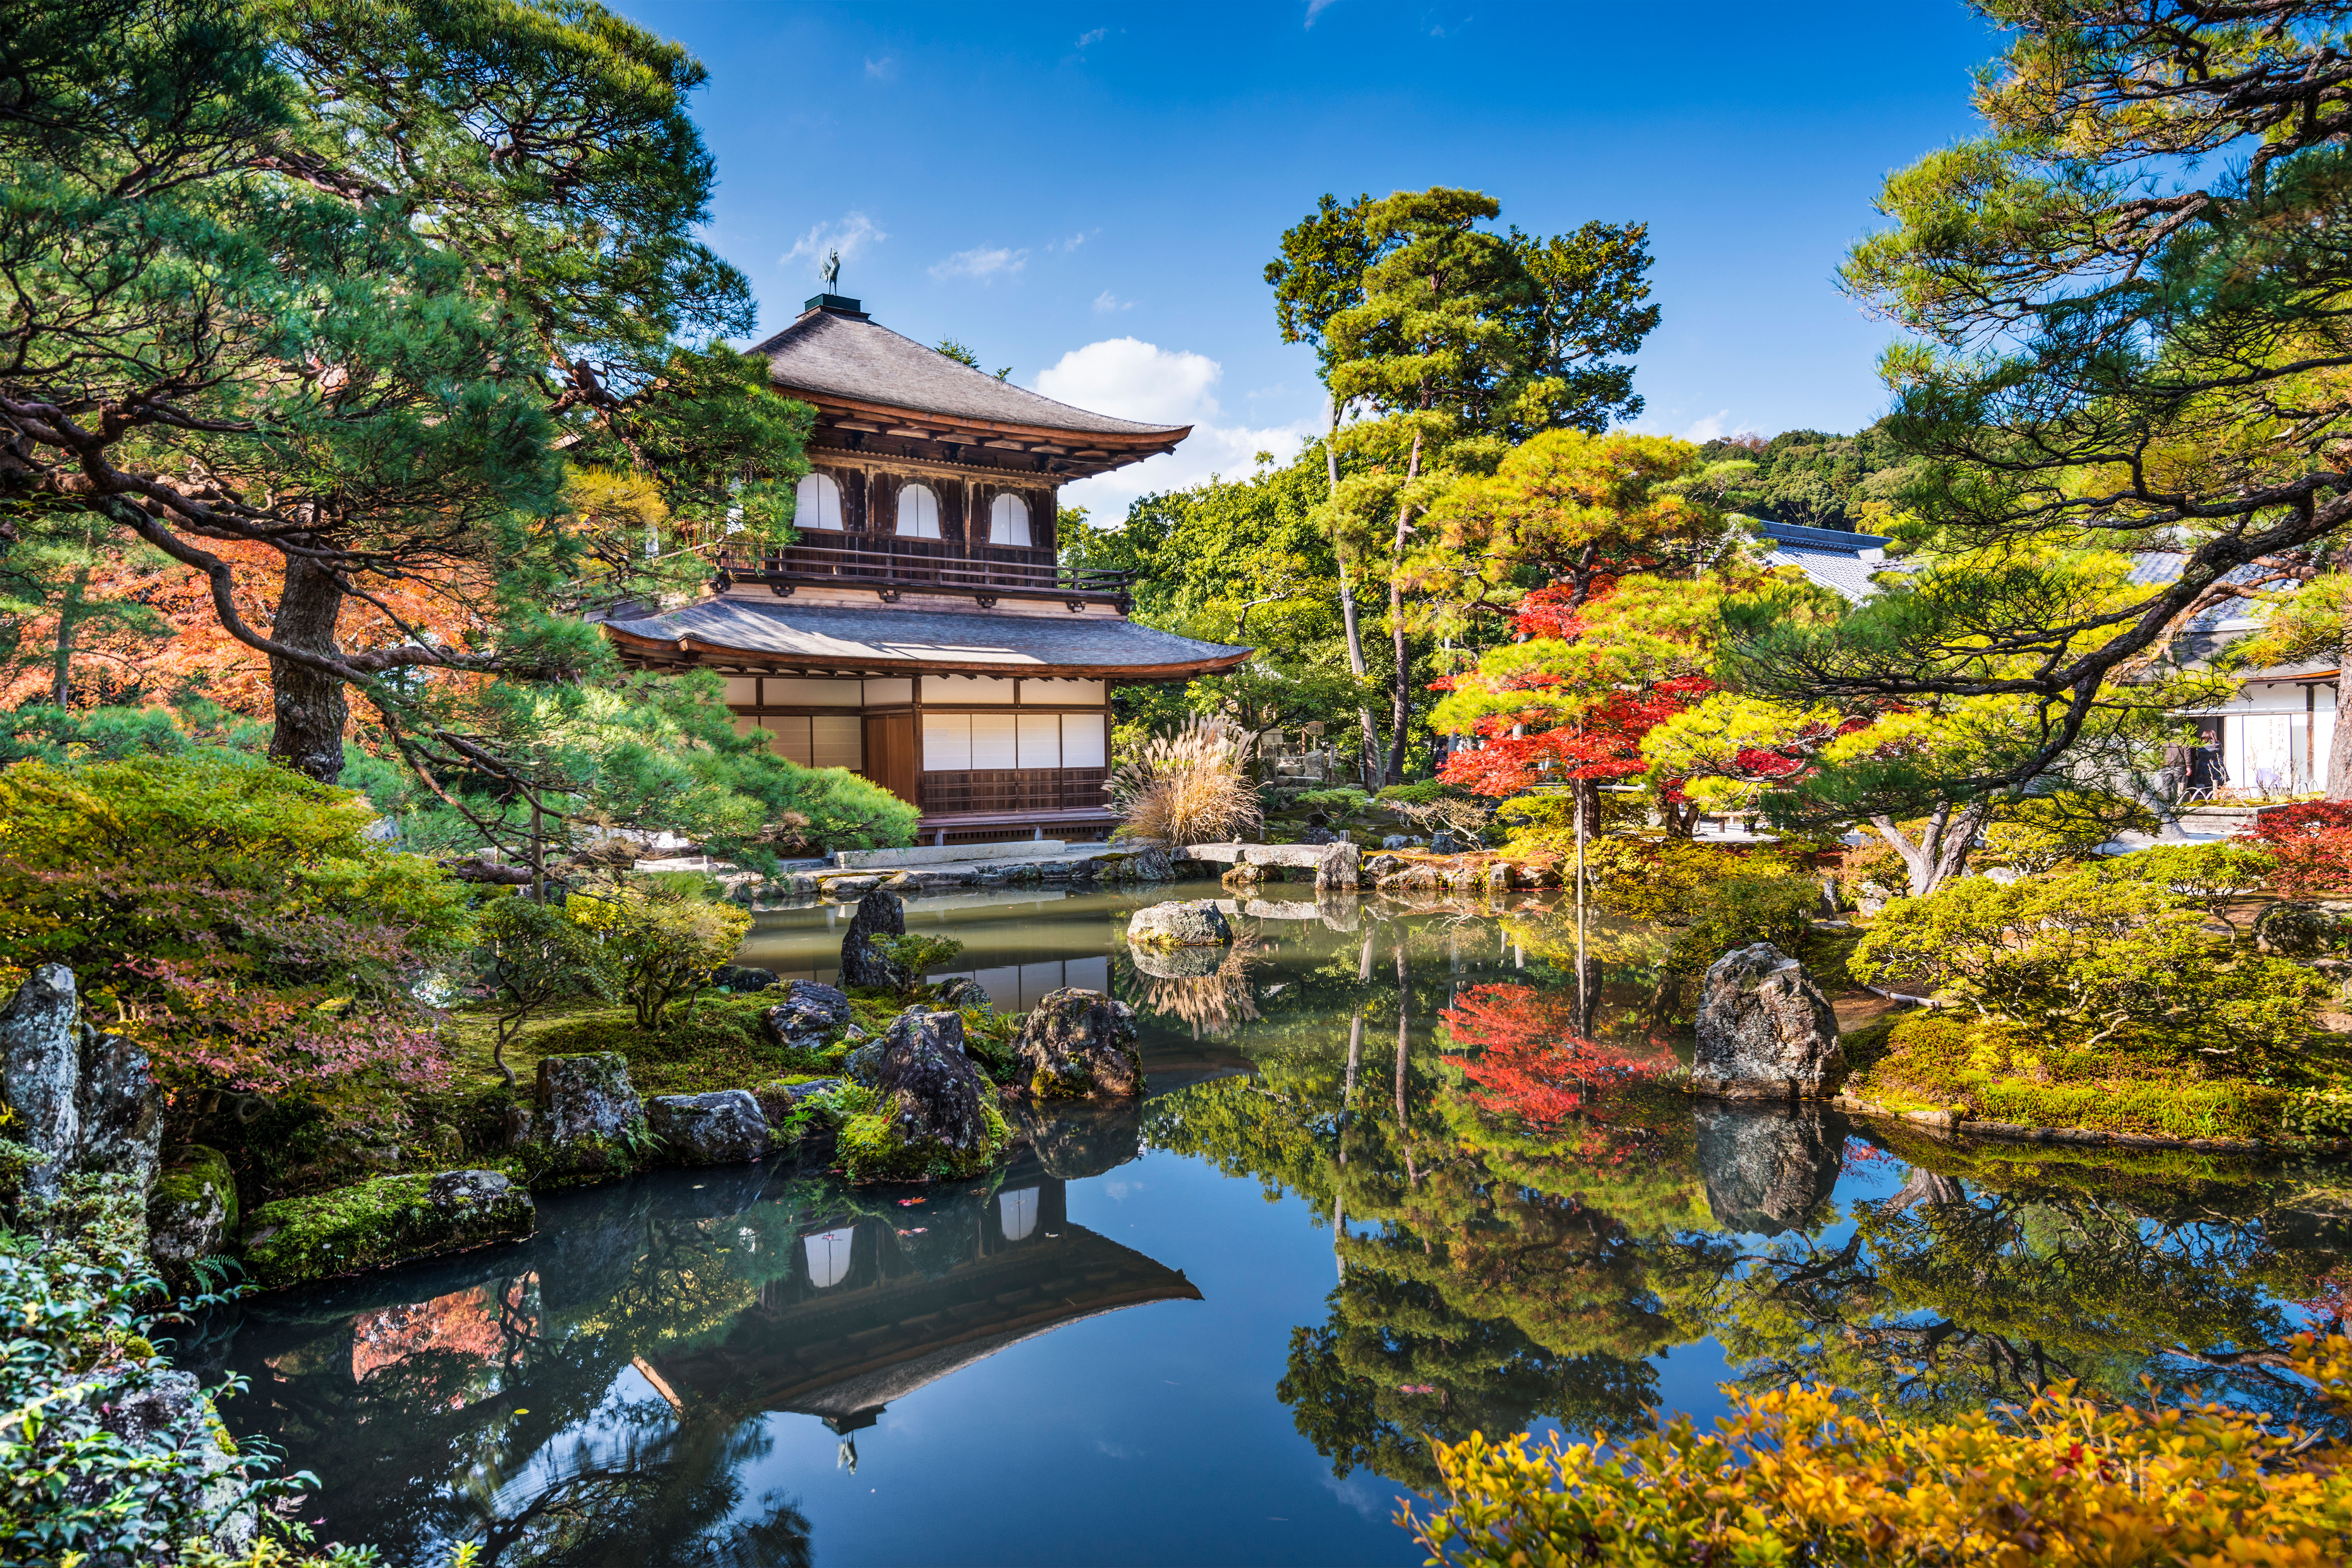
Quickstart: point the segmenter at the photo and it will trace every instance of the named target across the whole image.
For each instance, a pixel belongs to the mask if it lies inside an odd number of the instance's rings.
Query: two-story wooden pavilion
[[[852,768],[921,807],[925,840],[948,844],[1038,837],[1088,838],[1107,832],[1110,688],[1120,683],[1179,681],[1238,666],[1253,650],[1184,638],[1132,623],[1125,577],[1063,570],[1057,553],[1058,487],[1171,449],[1191,431],[1093,415],[982,374],[873,322],[856,300],[826,293],[755,352],[769,358],[774,387],[817,408],[808,476],[799,484],[795,544],[776,551],[721,553],[712,598],[660,615],[606,623],[625,661],[640,668],[719,670],[740,725],[770,731],[779,753],[811,765]]]

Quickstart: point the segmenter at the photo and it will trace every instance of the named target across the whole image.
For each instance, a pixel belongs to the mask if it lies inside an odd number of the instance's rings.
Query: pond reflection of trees
[[[2284,1368],[2283,1343],[2316,1315],[2341,1321],[2335,1283],[2344,1194],[2332,1172],[2237,1169],[2202,1156],[2157,1163],[2081,1150],[1976,1150],[1904,1131],[1856,1131],[1834,1112],[1706,1106],[1648,1084],[1546,1097],[1532,1078],[1465,1071],[1488,1041],[1533,1062],[1531,1036],[1572,1019],[1573,983],[1540,969],[1499,984],[1432,961],[1460,935],[1397,924],[1366,935],[1404,956],[1403,973],[1337,950],[1242,1038],[1262,1070],[1255,1081],[1201,1084],[1150,1108],[1146,1139],[1306,1198],[1334,1227],[1339,1278],[1321,1322],[1297,1328],[1278,1394],[1339,1475],[1361,1466],[1418,1489],[1433,1483],[1423,1436],[1508,1435],[1549,1419],[1578,1433],[1643,1425],[1656,1388],[1654,1357],[1669,1346],[1715,1337],[1748,1384],[1827,1381],[1910,1413],[2018,1399],[2061,1379],[2116,1400],[2219,1396],[2320,1422]],[[1409,1037],[1393,1067],[1364,1047],[1401,1019]],[[1643,1028],[1616,1032],[1621,1058],[1648,1043]],[[1426,1027],[1452,1000],[1452,1031]]]

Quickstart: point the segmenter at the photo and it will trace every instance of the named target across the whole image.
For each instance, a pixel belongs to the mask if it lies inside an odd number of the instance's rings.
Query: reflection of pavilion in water
[[[769,1283],[718,1342],[639,1359],[638,1368],[681,1413],[700,1406],[811,1414],[844,1436],[874,1425],[887,1405],[1007,1347],[1077,1321],[1152,1301],[1202,1299],[1184,1274],[1067,1220],[1065,1182],[1024,1159],[998,1190],[971,1189],[902,1211],[904,1224],[843,1215],[803,1228],[793,1273]]]

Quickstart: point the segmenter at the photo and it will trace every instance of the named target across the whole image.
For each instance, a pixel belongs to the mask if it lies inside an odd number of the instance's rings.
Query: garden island
[[[1299,449],[1089,517],[1064,489],[1183,449],[1191,426],[1080,408],[891,327],[838,277],[764,338],[750,281],[709,242],[717,168],[688,105],[707,75],[688,49],[589,0],[80,0],[0,15],[0,1563],[216,1568],[858,1562],[2321,1563],[2352,1550],[2352,726],[2335,722],[2352,617],[2352,347],[2344,181],[2352,47],[2339,5],[1992,0],[1971,132],[1888,177],[1838,282],[1887,326],[1885,416],[1856,434],[1644,435],[1634,365],[1665,315],[1639,215],[1529,234],[1476,188],[1300,196],[1247,266],[1327,409]]]

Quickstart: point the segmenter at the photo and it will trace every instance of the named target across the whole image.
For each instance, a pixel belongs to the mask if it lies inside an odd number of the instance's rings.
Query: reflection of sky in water
[[[2176,1194],[2134,1187],[2135,1210],[2063,1163],[2004,1165],[1861,1126],[1671,1102],[1663,1131],[1627,1146],[1444,1143],[1463,1113],[1434,1026],[1438,1010],[1478,984],[1539,983],[1555,1017],[1564,979],[1538,954],[1541,932],[1441,917],[1369,926],[1352,910],[1262,903],[1301,920],[1244,919],[1244,961],[1144,984],[1118,950],[1116,916],[1137,900],[1008,892],[909,910],[909,929],[949,931],[969,943],[959,963],[1008,1008],[1069,984],[1171,1002],[1140,1020],[1150,1102],[1029,1123],[1033,1147],[986,1182],[851,1194],[787,1164],[656,1176],[543,1199],[536,1241],[249,1305],[227,1356],[257,1386],[226,1410],[231,1427],[282,1436],[292,1465],[321,1473],[329,1536],[381,1542],[395,1564],[441,1563],[449,1541],[491,1534],[494,1563],[1412,1563],[1422,1554],[1392,1521],[1411,1461],[1368,1458],[1335,1476],[1338,1447],[1411,1436],[1452,1404],[1548,1436],[1527,1387],[1567,1410],[1570,1439],[1644,1398],[1706,1422],[1727,1409],[1727,1343],[1808,1378],[1901,1360],[1908,1341],[1855,1353],[1874,1334],[1954,1319],[1963,1356],[1995,1342],[1968,1314],[1989,1309],[2010,1335],[2043,1332],[2085,1377],[2128,1390],[2170,1333],[2284,1332],[2308,1314],[2276,1303],[2332,1267],[2345,1225],[2310,1197],[2326,1173]],[[789,975],[827,977],[842,920],[815,910],[765,922],[744,956]],[[1403,931],[1411,974],[1409,1106],[1423,1163],[1405,1170],[1391,1140],[1396,1056],[1394,938]],[[1638,1036],[1639,972],[1604,971],[1601,1028]],[[1349,1324],[1396,1289],[1394,1323],[1436,1321],[1442,1335],[1349,1338]],[[1339,1115],[1353,1011],[1367,1006],[1350,1115]],[[709,1550],[728,1529],[765,1522],[771,1533]],[[1411,1296],[1416,1277],[1453,1288],[1444,1301]],[[1337,1334],[1330,1363],[1307,1354],[1317,1334]],[[2042,1310],[2000,1290],[2048,1292]],[[2264,1399],[2254,1383],[2213,1393]]]

